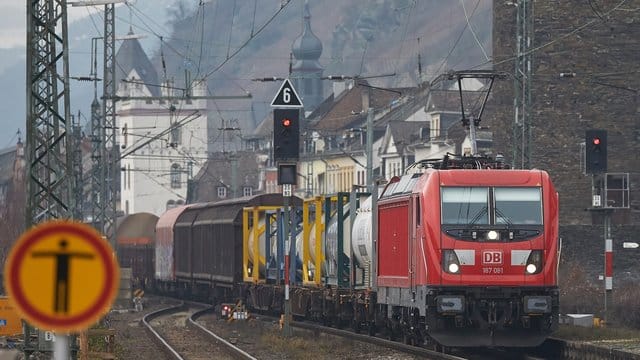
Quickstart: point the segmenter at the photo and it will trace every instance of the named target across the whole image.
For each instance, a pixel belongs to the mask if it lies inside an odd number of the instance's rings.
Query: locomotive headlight
[[[444,271],[450,273],[455,274],[459,273],[460,269],[460,263],[458,258],[454,250],[443,250],[442,254],[443,266]]]
[[[497,231],[493,230],[487,232],[487,239],[490,240],[494,241],[499,239],[499,233]]]
[[[542,269],[543,263],[543,254],[542,250],[532,250],[527,260],[526,266],[525,268],[526,274],[535,274],[539,273]]]

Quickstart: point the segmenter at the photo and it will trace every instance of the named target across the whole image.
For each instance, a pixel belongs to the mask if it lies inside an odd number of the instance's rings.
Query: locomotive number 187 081
[[[503,274],[503,270],[505,270],[501,267],[483,267],[483,274]]]

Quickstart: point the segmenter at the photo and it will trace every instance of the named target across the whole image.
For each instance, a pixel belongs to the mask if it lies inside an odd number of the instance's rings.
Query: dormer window
[[[252,196],[252,188],[248,186],[245,186],[243,189],[243,196],[245,197]]]
[[[227,197],[227,188],[224,186],[219,186],[217,189],[217,194],[218,198],[223,199]]]

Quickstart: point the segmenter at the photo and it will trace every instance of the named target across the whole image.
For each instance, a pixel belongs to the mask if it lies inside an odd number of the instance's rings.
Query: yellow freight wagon
[[[10,336],[21,335],[23,331],[22,326],[22,322],[20,317],[17,311],[9,300],[6,296],[0,296],[0,336]]]

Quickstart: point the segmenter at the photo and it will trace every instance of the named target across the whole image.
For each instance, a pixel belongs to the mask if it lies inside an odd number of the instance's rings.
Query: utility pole
[[[531,165],[531,148],[532,144],[531,140],[532,136],[531,129],[532,116],[531,111],[531,96],[533,56],[532,52],[534,29],[533,0],[518,0],[516,4],[517,17],[516,54],[514,77],[514,112],[513,135],[513,145],[512,168],[517,168],[528,169]]]
[[[367,158],[366,169],[366,179],[369,193],[373,193],[372,192],[374,186],[373,181],[373,131],[374,131],[373,127],[374,109],[372,108],[368,108],[367,111],[366,136],[366,154]],[[365,90],[369,92],[369,89]]]
[[[73,218],[79,221],[83,221],[83,208],[84,196],[83,192],[84,186],[82,159],[82,134],[80,122],[81,113],[79,111],[77,116],[73,122],[73,131],[72,135],[73,143],[72,142],[73,159],[72,166],[74,178],[74,187],[75,191],[72,195],[74,200],[73,213]]]
[[[232,198],[238,197],[237,175],[238,167],[238,159],[237,148],[234,152],[229,152],[229,158],[231,166],[231,192]],[[223,154],[226,154],[225,145],[225,133],[228,131],[241,131],[241,128],[231,126],[231,120],[226,126],[224,118],[222,121],[222,127],[217,129],[222,132],[223,148]]]
[[[73,6],[93,6],[104,5],[103,62],[103,79],[102,110],[100,115],[97,109],[100,105],[95,98],[92,104],[92,159],[93,163],[92,176],[92,192],[93,198],[92,221],[97,230],[104,234],[110,242],[115,252],[117,252],[117,243],[115,237],[116,202],[117,198],[116,177],[119,176],[118,151],[116,144],[115,101],[115,93],[116,88],[115,79],[115,3],[125,3],[125,0],[90,0],[86,1],[68,2]],[[92,68],[93,78],[96,82],[97,68]]]

